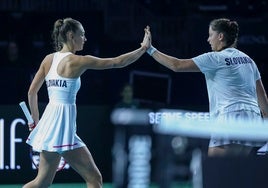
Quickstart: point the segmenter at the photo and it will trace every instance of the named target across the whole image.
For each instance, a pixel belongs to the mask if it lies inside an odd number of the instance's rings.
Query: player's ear
[[[74,37],[73,33],[74,32],[71,31],[67,32],[66,36],[68,40],[72,40]]]
[[[225,40],[224,39],[224,34],[223,33],[219,33],[218,35],[218,39],[221,41]]]

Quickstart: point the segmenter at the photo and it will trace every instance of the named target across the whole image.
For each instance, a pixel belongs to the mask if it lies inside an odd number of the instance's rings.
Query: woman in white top
[[[264,118],[268,116],[268,102],[266,93],[262,83],[261,77],[255,62],[247,55],[236,48],[237,41],[238,37],[239,27],[236,21],[232,21],[225,18],[219,18],[211,21],[209,25],[209,35],[207,41],[211,46],[212,52],[205,53],[190,59],[179,59],[165,54],[159,51],[151,45],[147,52],[159,63],[176,72],[202,72],[205,76],[207,86],[209,101],[210,116],[220,121],[247,119],[252,120],[258,120],[262,118],[261,112]],[[231,140],[212,137],[209,144],[208,155],[213,156],[240,155],[248,155],[254,147],[259,147],[264,143],[258,143],[247,141],[235,140]]]
[[[100,69],[119,68],[124,67],[134,62],[144,54],[149,46],[148,33],[148,28],[146,28],[144,38],[140,48],[131,52],[112,58],[99,58],[88,55],[84,56],[80,55],[75,55],[76,52],[82,50],[86,40],[84,28],[80,22],[71,18],[57,20],[54,25],[52,36],[55,44],[56,52],[46,56],[42,62],[30,86],[28,93],[28,100],[32,116],[35,123],[34,125],[29,125],[31,132],[26,142],[33,147],[33,149],[40,152],[40,160],[38,173],[35,179],[25,185],[24,188],[35,187],[49,187],[52,183],[61,157],[64,157],[65,161],[75,170],[79,173],[86,182],[87,187],[94,188],[102,187],[102,177],[87,147],[81,139],[76,135],[76,95],[80,87],[80,76],[88,69]],[[49,97],[49,102],[40,120],[39,121],[38,98],[38,92],[45,80]]]

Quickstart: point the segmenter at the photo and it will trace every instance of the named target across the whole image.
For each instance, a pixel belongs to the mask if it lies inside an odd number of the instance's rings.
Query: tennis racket
[[[29,125],[33,125],[29,127],[29,131],[32,131],[35,127],[36,126],[28,108],[27,107],[26,103],[23,101],[19,103],[19,104],[27,120]],[[32,162],[33,168],[36,168],[36,170],[39,166],[40,157],[40,153],[36,151],[33,150],[31,146],[30,148],[30,158]],[[67,163],[62,156],[58,166],[57,171],[64,169]]]

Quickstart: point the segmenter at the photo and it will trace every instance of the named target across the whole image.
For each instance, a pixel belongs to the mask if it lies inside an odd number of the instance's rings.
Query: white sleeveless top
[[[75,104],[76,96],[81,84],[80,81],[80,77],[75,79],[71,78],[65,78],[58,75],[57,70],[58,65],[63,58],[72,53],[68,52],[69,53],[61,53],[57,52],[54,56],[52,65],[47,75],[46,76],[46,83],[48,91],[48,95],[51,102],[67,104]]]

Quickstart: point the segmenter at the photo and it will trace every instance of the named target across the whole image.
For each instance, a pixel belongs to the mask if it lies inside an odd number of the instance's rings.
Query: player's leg
[[[215,156],[248,156],[250,153],[253,147],[249,146],[247,146],[239,144],[227,144],[229,145],[225,145],[214,147],[210,147],[208,150],[208,156],[212,157]]]
[[[64,152],[62,155],[64,158],[73,169],[79,173],[86,182],[88,188],[101,188],[102,186],[102,177],[100,172],[96,165],[90,152],[87,147],[82,147],[70,151]]]
[[[248,156],[253,149],[255,147],[256,147],[254,143],[249,141],[245,141],[241,142],[242,141],[235,141],[235,143],[231,143],[234,141],[223,140],[211,139],[209,144],[208,155],[209,156]],[[238,120],[252,121],[253,123],[261,120],[261,115],[253,111],[249,111],[239,110],[241,111],[236,111],[223,114],[220,115],[216,118],[220,121],[218,122],[230,121],[235,123]],[[243,142],[247,142],[249,143],[245,145],[244,146]],[[248,146],[248,145],[252,145],[253,146]]]
[[[208,150],[208,155],[209,157],[224,156],[226,155],[226,151],[225,150],[222,146],[217,146],[213,147],[209,147]]]
[[[23,186],[23,188],[45,188],[49,187],[52,183],[56,173],[60,159],[61,156],[57,153],[53,152],[48,152],[44,151],[40,153],[40,161],[38,171],[38,173],[35,179],[28,183]]]

